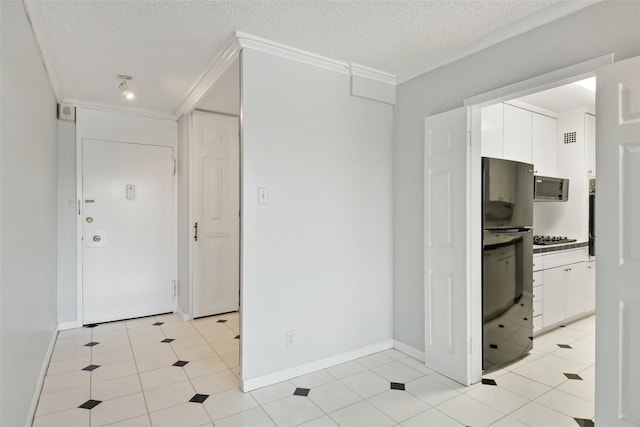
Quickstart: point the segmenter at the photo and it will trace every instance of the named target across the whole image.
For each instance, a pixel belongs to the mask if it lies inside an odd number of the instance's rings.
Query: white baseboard
[[[71,329],[79,328],[83,326],[81,321],[70,321],[72,322],[68,322],[58,323],[57,331],[58,330],[59,331]]]
[[[425,360],[425,355],[424,351],[421,351],[413,347],[401,342],[397,340],[393,340],[393,347],[399,351],[409,356],[422,362],[426,361]]]
[[[175,314],[179,316],[183,321],[188,321],[193,319],[193,317],[189,314],[185,313],[181,310],[178,308],[176,308]]]
[[[33,423],[39,399],[43,387],[44,381],[49,365],[55,345],[58,333],[58,330],[54,330],[47,350],[43,362],[37,381],[34,393],[29,410],[27,418],[25,423],[25,427],[30,427]]]
[[[247,392],[306,374],[360,358],[375,353],[393,348],[393,340],[389,339],[382,342],[323,359],[301,365],[296,366],[269,374],[254,378],[248,379],[242,379],[241,383],[243,392]]]

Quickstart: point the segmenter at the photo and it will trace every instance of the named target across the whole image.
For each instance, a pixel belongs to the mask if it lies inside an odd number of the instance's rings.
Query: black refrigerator
[[[495,368],[508,364],[528,354],[533,345],[533,235],[532,231],[533,217],[533,190],[534,186],[533,165],[526,163],[482,157],[482,180],[483,194],[482,211],[483,237],[482,300],[483,332],[483,370]]]

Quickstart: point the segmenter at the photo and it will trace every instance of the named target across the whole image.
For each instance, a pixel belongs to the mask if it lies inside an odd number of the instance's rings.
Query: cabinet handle
[[[194,235],[194,239],[197,243],[198,239],[198,224],[197,221],[194,225],[194,229],[195,233]]]

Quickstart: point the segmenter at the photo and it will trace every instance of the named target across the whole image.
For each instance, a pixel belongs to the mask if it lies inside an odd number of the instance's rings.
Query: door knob
[[[90,216],[86,218],[86,222],[88,223],[92,223],[94,219],[92,219],[94,218]]]

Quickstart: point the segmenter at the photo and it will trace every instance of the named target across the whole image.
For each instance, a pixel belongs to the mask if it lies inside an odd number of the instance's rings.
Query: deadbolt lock
[[[88,223],[92,223],[93,221],[93,217],[90,216],[86,218],[86,222]]]
[[[99,242],[101,241],[101,237],[98,235],[94,235],[96,236],[92,236],[94,237],[92,238],[94,242]]]

